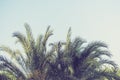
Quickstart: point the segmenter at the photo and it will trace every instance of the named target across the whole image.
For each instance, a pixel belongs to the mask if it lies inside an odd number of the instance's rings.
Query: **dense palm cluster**
[[[0,79],[3,80],[120,80],[120,76],[117,74],[118,68],[116,64],[112,61],[108,59],[105,59],[104,56],[111,57],[111,55],[106,44],[102,42],[98,41],[96,41],[88,43],[83,39],[79,37],[78,37],[73,40],[71,40],[71,27],[68,31],[66,41],[63,42],[61,41],[51,43],[48,45],[52,48],[48,51],[46,44],[48,39],[52,34],[53,36],[53,31],[48,27],[44,35],[39,35],[37,39],[34,39],[32,33],[32,32],[28,24],[25,24],[26,34],[26,36],[19,32],[17,32],[13,33],[13,37],[16,37],[18,42],[22,45],[24,52],[17,50],[19,49],[13,50],[11,49],[7,46],[0,46]]]

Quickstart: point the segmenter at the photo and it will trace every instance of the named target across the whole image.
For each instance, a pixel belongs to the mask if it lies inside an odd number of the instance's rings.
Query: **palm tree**
[[[50,50],[51,51],[47,51],[46,46],[48,38],[53,34],[52,31],[49,26],[44,34],[46,35],[39,35],[37,39],[35,40],[33,37],[32,32],[28,24],[25,24],[26,34],[26,36],[19,32],[17,32],[13,33],[13,37],[16,37],[17,39],[16,43],[17,42],[21,43],[21,44],[23,48],[24,52],[20,52],[19,50],[13,50],[6,46],[1,46],[0,49],[1,53],[0,54],[0,74],[3,79],[20,80],[98,80],[106,80],[104,79],[113,80],[119,80],[120,78],[120,76],[117,75],[117,66],[114,62],[109,60],[110,59],[104,59],[103,55],[104,56],[111,57],[111,55],[106,44],[102,42],[98,41],[88,43],[84,40],[83,39],[78,37],[76,38],[72,41],[71,38],[71,27],[68,31],[67,37],[65,42],[59,41],[60,42],[56,42],[49,44],[52,46]]]
[[[4,52],[4,54],[6,54],[10,56],[10,57],[8,58],[8,56],[2,56],[2,52],[0,58],[0,60],[1,64],[0,62],[0,69],[1,73],[0,74],[4,75],[10,78],[8,75],[12,75],[12,76],[12,80],[14,79],[27,80],[32,80],[30,79],[39,80],[45,80],[46,73],[47,67],[47,62],[51,55],[49,54],[47,54],[46,47],[46,43],[49,37],[54,33],[51,32],[53,31],[48,29],[51,27],[48,27],[44,36],[42,35],[38,36],[37,40],[35,42],[35,39],[33,37],[32,32],[28,24],[25,24],[26,32],[27,35],[25,37],[22,33],[18,32],[13,33],[13,37],[16,37],[17,38],[17,42],[21,43],[22,46],[24,50],[24,52],[22,53],[18,50],[13,50],[6,46],[2,46],[1,45],[0,50]],[[6,72],[9,74],[5,74],[4,73]],[[11,59],[9,59],[9,58],[13,58]],[[25,56],[27,57],[24,57]]]
[[[51,68],[48,71],[48,80],[81,80],[97,80],[97,79],[101,80],[105,79],[112,80],[119,80],[120,78],[117,74],[116,76],[117,69],[117,65],[114,62],[107,59],[104,59],[103,56],[111,57],[111,55],[109,51],[107,49],[107,45],[105,43],[98,41],[93,42],[89,43],[86,43],[86,41],[78,37],[76,38],[75,38],[72,42],[70,37],[71,35],[71,29],[69,29],[67,36],[66,42],[58,42],[50,45],[54,46],[52,48],[52,50],[57,54],[54,61],[50,63],[49,63]],[[113,69],[111,70],[107,70],[108,68]]]

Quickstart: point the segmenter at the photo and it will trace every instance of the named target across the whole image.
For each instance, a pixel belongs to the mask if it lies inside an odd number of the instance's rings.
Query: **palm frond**
[[[28,24],[26,23],[25,22],[25,26],[27,37],[27,41],[29,42],[29,46],[32,50],[33,49],[35,44],[34,40],[31,29],[30,28]]]
[[[54,31],[50,30],[50,26],[49,25],[44,36],[43,41],[43,46],[45,46],[48,39],[52,34],[53,36],[53,32]]]
[[[88,58],[92,59],[97,58],[101,59],[102,55],[103,56],[111,57],[112,56],[110,52],[108,50],[104,50],[98,49],[94,51],[94,52],[90,54]]]
[[[71,39],[71,26],[68,31],[66,40],[66,44],[65,48],[67,52],[67,54],[70,47]]]
[[[26,53],[28,53],[29,50],[27,40],[26,38],[22,33],[18,32],[14,32],[13,35],[14,38],[15,36],[18,40],[16,41],[19,42],[23,45],[22,46]]]
[[[14,76],[11,72],[7,71],[0,71],[0,73],[1,77],[3,76],[5,78],[1,79],[3,78],[0,78],[0,79],[5,80],[9,80],[7,79],[12,80],[16,80],[17,79],[16,76]]]
[[[84,58],[84,60],[94,51],[99,48],[104,48],[102,47],[107,48],[107,45],[106,44],[102,42],[96,42],[98,41],[90,43],[89,43],[81,53],[81,60],[83,60]]]
[[[3,57],[4,61],[6,61],[7,62],[7,59],[5,57],[8,56],[7,54],[9,54],[9,58],[12,58],[11,62],[13,60],[15,60],[18,64],[16,64],[22,67],[22,69],[24,69],[25,72],[28,72],[26,71],[28,69],[26,68],[27,65],[26,65],[26,62],[23,56],[22,55],[19,50],[14,51],[8,47],[7,46],[2,46],[0,47],[1,50],[2,51],[4,52],[3,54],[7,55]],[[1,54],[2,55],[2,54]],[[2,56],[1,57],[2,57]],[[11,63],[10,64],[11,64]]]
[[[18,77],[22,76],[24,78],[28,75],[24,75],[26,74],[20,70],[21,69],[16,66],[16,65],[9,61],[4,57],[0,56],[0,62],[1,60],[2,64],[0,64],[2,66],[0,66],[2,69],[6,68],[10,71],[14,73],[12,74],[16,74],[17,78]]]
[[[6,53],[10,55],[15,58],[14,55],[15,57],[15,52],[13,50],[6,46],[2,45],[1,47],[0,45],[0,51],[6,52],[4,54]]]
[[[107,60],[103,59],[104,60],[100,60],[99,63],[99,67],[103,65],[110,66],[111,66],[116,69],[118,68],[117,64],[114,63],[114,61]]]
[[[73,56],[78,56],[79,57],[80,56],[80,52],[82,48],[82,45],[87,42],[81,38],[78,37],[74,39],[75,40],[71,42],[71,48],[69,50],[71,51],[67,54]]]
[[[41,35],[39,35],[36,41],[36,48],[37,52],[41,52],[41,48],[43,36]]]
[[[97,76],[99,80],[100,77],[104,77],[110,80],[119,80],[120,78],[119,76],[112,72],[104,71],[98,71],[100,72],[96,71],[96,73],[95,71],[96,75],[93,75],[94,80]]]

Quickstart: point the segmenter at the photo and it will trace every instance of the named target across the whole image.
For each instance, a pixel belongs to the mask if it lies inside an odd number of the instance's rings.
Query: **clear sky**
[[[51,43],[52,41],[65,40],[67,31],[70,26],[71,26],[72,30],[72,37],[80,36],[88,41],[98,40],[99,41],[103,41],[107,43],[113,55],[113,60],[120,64],[120,38],[120,0],[0,0],[0,45],[3,44],[8,45],[12,47],[15,45],[14,42],[16,39],[12,37],[12,33],[16,31],[25,32],[24,25],[25,21],[26,22],[31,26],[33,33],[35,37],[39,34],[42,33],[44,33],[48,25],[51,25],[51,29],[55,30],[54,31],[54,35],[50,38]]]

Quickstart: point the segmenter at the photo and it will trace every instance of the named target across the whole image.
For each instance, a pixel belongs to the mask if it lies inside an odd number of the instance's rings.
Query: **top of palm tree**
[[[108,47],[104,42],[98,41],[91,42],[87,44],[85,43],[88,43],[86,41],[79,37],[78,37],[73,40],[71,40],[71,28],[69,28],[67,35],[66,41],[65,42],[61,42],[61,41],[51,43],[50,45],[52,45],[52,47],[48,52],[47,49],[46,44],[50,36],[53,35],[53,30],[50,30],[50,26],[49,25],[44,35],[39,35],[36,40],[34,39],[31,28],[30,27],[27,23],[25,23],[26,35],[23,35],[23,34],[19,32],[14,32],[12,36],[17,38],[17,42],[21,43],[22,46],[24,50],[24,53],[22,53],[18,50],[13,50],[10,48],[6,46],[0,46],[0,51],[4,52],[5,53],[0,53],[0,74],[3,75],[4,75],[10,79],[15,80],[17,79],[22,80],[32,80],[30,79],[39,80],[56,80],[56,79],[60,80],[64,79],[62,80],[93,80],[98,79],[102,80],[107,79],[112,80],[110,79],[119,80],[120,78],[120,76],[117,75],[117,66],[113,61],[106,59],[103,58],[103,55],[110,57],[111,57],[110,51],[107,49]],[[11,56],[4,56],[1,54],[8,54]],[[25,60],[24,56],[25,54],[27,58]],[[8,59],[8,57],[10,57],[13,59]],[[87,45],[83,46],[85,44]]]

